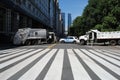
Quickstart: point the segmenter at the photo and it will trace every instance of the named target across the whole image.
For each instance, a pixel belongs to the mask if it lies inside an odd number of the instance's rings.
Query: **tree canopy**
[[[79,36],[80,35],[85,34],[85,32],[89,31],[91,29],[97,29],[101,31],[107,31],[120,30],[120,0],[89,0],[88,3],[88,4],[85,8],[83,12],[82,16],[78,16],[73,22],[73,24],[70,29],[70,34],[73,35]]]

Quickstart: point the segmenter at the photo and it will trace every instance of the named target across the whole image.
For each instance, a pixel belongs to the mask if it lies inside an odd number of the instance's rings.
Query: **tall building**
[[[69,29],[72,23],[72,18],[70,13],[68,13],[68,32],[69,30]]]
[[[54,6],[54,0],[50,0],[50,25],[52,29],[54,26],[54,17],[55,19],[54,14],[55,13]]]
[[[54,32],[56,29],[56,22],[57,24],[56,19],[56,8],[57,10],[59,6],[57,6],[58,2],[58,0],[0,0],[0,37],[5,37],[5,41],[7,36],[8,39],[9,39],[13,38],[12,37],[19,28],[24,28],[28,27],[35,28],[44,28],[50,30],[48,31],[53,31],[53,29],[55,29]],[[0,38],[1,39],[0,42],[3,41],[4,38]],[[6,40],[8,41],[10,40],[8,40]]]
[[[63,24],[62,24],[65,29],[65,13],[61,13]]]
[[[63,20],[62,22],[62,18],[61,14],[62,16],[61,9],[60,10],[59,5],[57,1],[56,14],[56,31],[55,31],[57,36],[62,37],[64,36],[64,30],[62,24]]]
[[[61,13],[62,23],[62,32],[65,36],[65,13]]]

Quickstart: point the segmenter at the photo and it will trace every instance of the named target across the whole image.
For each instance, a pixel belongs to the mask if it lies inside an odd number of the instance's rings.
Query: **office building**
[[[42,28],[46,29],[50,31],[54,31],[52,30],[55,29],[54,32],[56,29],[56,8],[57,10],[59,6],[57,6],[58,2],[58,0],[0,0],[0,36],[3,37],[5,37],[5,41],[6,40],[6,36],[10,41],[13,37],[13,36],[18,29],[20,28],[24,28],[28,27],[33,28]],[[3,40],[0,40],[0,42],[3,41],[4,38],[1,39]]]
[[[68,13],[68,30],[69,32],[69,28],[71,27],[72,22],[72,18],[70,13]]]
[[[62,32],[64,37],[65,35],[65,30],[66,32],[65,28],[66,24],[65,26],[65,13],[61,13],[62,23]]]

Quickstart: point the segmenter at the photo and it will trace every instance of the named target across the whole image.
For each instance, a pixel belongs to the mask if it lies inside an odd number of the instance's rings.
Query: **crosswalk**
[[[113,50],[97,49],[50,49],[46,48],[48,49],[13,49],[1,50],[0,53],[0,80],[120,80],[120,53],[117,51]]]

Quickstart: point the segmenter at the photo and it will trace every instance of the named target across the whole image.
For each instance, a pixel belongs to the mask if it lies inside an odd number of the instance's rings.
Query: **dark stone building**
[[[42,28],[46,29],[50,31],[55,31],[56,27],[56,15],[58,15],[56,11],[58,11],[55,9],[58,9],[56,4],[57,0],[0,0],[0,43],[3,42],[8,42],[12,41],[14,35],[16,31],[20,28],[24,28],[28,27],[31,28]]]

